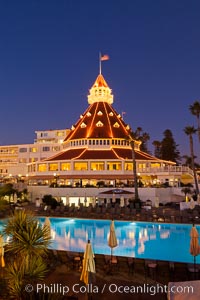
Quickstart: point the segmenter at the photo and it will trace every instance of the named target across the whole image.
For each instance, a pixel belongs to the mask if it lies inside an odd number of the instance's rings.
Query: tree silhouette
[[[161,142],[161,147],[160,152],[161,156],[160,158],[164,160],[174,161],[174,162],[178,163],[180,160],[180,153],[178,149],[177,150],[178,145],[176,144],[172,134],[171,130],[167,129],[163,132],[164,137],[162,141]]]
[[[184,130],[185,134],[189,136],[190,149],[191,157],[191,164],[193,172],[194,178],[195,183],[196,193],[199,194],[199,190],[197,177],[195,168],[194,157],[195,157],[194,155],[193,138],[193,134],[194,134],[198,131],[192,126],[188,126],[184,128]]]
[[[192,115],[196,116],[197,120],[197,124],[198,138],[200,143],[200,103],[199,101],[195,101],[192,105],[189,106],[190,111],[192,114]]]

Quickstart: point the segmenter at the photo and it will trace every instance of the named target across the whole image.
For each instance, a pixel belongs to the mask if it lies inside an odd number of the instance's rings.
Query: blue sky
[[[149,145],[151,149],[152,140],[161,140],[165,129],[171,129],[182,155],[189,154],[189,138],[183,133],[184,126],[196,126],[196,121],[189,111],[189,105],[200,98],[200,2],[195,0],[188,1],[182,0],[105,0],[99,1],[93,0],[28,0],[1,0],[0,5],[0,123],[0,145],[9,144],[29,143],[33,142],[35,130],[71,128],[88,105],[87,100],[88,91],[97,77],[99,71],[98,59],[99,51],[110,56],[110,60],[103,63],[102,72],[114,95],[113,107],[120,113],[126,111],[124,119],[134,130],[139,126],[149,133],[151,138]],[[195,139],[195,155],[199,153],[199,144]]]

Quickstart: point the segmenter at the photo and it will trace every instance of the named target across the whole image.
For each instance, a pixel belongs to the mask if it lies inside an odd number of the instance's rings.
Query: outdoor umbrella
[[[190,238],[191,236],[190,245],[190,254],[194,256],[194,270],[195,272],[196,264],[196,256],[200,253],[199,246],[198,238],[199,236],[198,232],[195,226],[193,224],[193,226],[190,232]]]
[[[84,253],[84,256],[82,266],[82,271],[80,279],[82,281],[87,285],[89,283],[90,283],[89,277],[91,278],[92,273],[96,273],[95,266],[94,256],[92,248],[90,241],[89,239]]]
[[[192,211],[195,207],[195,202],[192,198],[190,201],[190,205],[189,206]]]
[[[46,217],[44,223],[43,228],[46,228],[47,233],[50,238],[51,238],[51,225],[49,217]]]
[[[112,256],[113,248],[115,248],[118,244],[115,231],[114,220],[111,221],[109,236],[108,241],[108,245],[111,249],[111,259],[112,261]]]
[[[197,198],[197,202],[199,206],[200,204],[200,194],[198,194]]]
[[[122,195],[120,198],[120,206],[123,207],[124,207],[125,201],[124,202],[124,197]]]
[[[95,207],[96,205],[96,198],[94,196],[92,199],[92,206]]]
[[[2,236],[0,234],[0,263],[1,267],[5,267],[4,254],[4,241]]]

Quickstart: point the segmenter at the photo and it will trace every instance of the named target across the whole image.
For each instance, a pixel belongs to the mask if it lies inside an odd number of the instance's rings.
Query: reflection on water
[[[193,262],[193,257],[189,254],[190,234],[191,225],[179,224],[167,224],[153,223],[137,222],[115,221],[115,227],[118,245],[113,251],[114,255],[132,257],[153,259],[186,262]],[[95,253],[100,254],[110,254],[110,249],[107,243],[111,220],[87,220],[60,218],[50,218],[51,224],[51,233],[52,241],[51,248],[61,250],[80,252],[84,252],[85,247],[88,239],[90,239]],[[40,218],[40,223],[44,224],[44,218]],[[198,231],[200,232],[199,226],[197,226]],[[197,256],[197,262],[199,259]]]
[[[193,256],[191,256],[189,252],[190,242],[190,232],[192,225],[180,224],[169,224],[157,223],[137,222],[115,221],[115,227],[118,245],[113,251],[113,255],[132,257],[151,259],[164,260],[182,262],[193,263]],[[99,220],[56,218],[50,218],[51,225],[52,249],[80,252],[84,252],[87,241],[90,239],[93,247],[94,253],[99,254],[110,254],[110,249],[107,243],[111,220]],[[0,231],[2,230],[5,220],[0,220]],[[39,218],[40,225],[43,225],[45,218]],[[196,227],[200,235],[200,226],[196,225]],[[199,264],[200,262],[200,254],[196,259]]]

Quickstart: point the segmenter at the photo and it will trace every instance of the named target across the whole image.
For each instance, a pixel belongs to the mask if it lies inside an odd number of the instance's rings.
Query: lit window
[[[67,171],[71,169],[71,167],[70,163],[61,163],[61,170],[63,171]]]
[[[38,167],[38,171],[41,172],[46,172],[47,170],[47,165],[45,164],[39,164]]]
[[[115,128],[119,128],[120,126],[118,122],[117,122],[113,125]]]
[[[32,148],[30,148],[29,151],[34,153],[39,151],[38,150],[38,149],[34,147]]]
[[[94,171],[101,171],[105,169],[104,164],[105,166],[104,162],[91,162],[90,167],[91,170]]]
[[[133,163],[131,163],[127,162],[126,164],[125,162],[125,170],[128,171],[132,171],[133,169]]]
[[[99,127],[103,127],[103,123],[100,121],[96,123],[96,126]]]
[[[29,162],[32,163],[30,162],[35,162],[39,159],[37,158],[29,158]]]
[[[107,165],[107,170],[112,171],[118,171],[122,170],[122,166],[121,162],[108,162]]]
[[[85,128],[86,126],[87,125],[83,122],[80,126],[81,128]]]
[[[60,151],[60,147],[59,146],[55,146],[51,148],[53,149],[51,150],[56,151]]]
[[[74,170],[77,171],[81,171],[88,170],[88,166],[87,162],[75,162],[74,165]]]
[[[65,132],[63,131],[59,131],[55,134],[59,137],[66,135],[65,134]]]
[[[49,171],[58,171],[58,164],[56,163],[50,163],[49,166]]]

